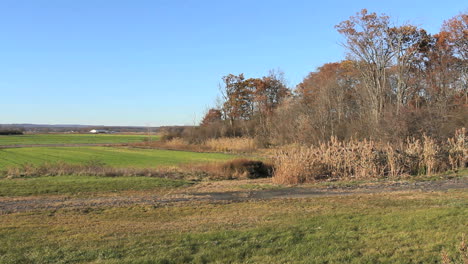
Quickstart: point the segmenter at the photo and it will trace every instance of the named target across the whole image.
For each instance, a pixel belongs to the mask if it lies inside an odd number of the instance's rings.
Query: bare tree
[[[394,54],[391,44],[388,37],[389,27],[389,17],[385,15],[378,16],[376,13],[368,13],[367,9],[363,9],[348,20],[342,22],[336,26],[338,32],[345,36],[347,42],[342,45],[347,48],[349,57],[355,61],[357,69],[360,71],[363,81],[368,102],[369,110],[371,116],[374,123],[378,122],[384,106],[385,96],[385,90],[387,86],[387,70]]]
[[[415,26],[407,24],[399,27],[393,27],[388,30],[389,43],[394,57],[394,63],[393,63],[395,82],[393,89],[392,89],[396,96],[396,108],[397,114],[399,116],[402,106],[407,104],[410,89],[409,84],[409,80],[411,77],[411,68],[416,57],[420,50],[420,47],[424,46],[427,41],[427,34],[424,30],[419,29]]]

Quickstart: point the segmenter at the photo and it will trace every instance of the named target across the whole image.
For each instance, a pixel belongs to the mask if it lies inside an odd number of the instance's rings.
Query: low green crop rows
[[[145,135],[133,135],[111,134],[27,134],[24,135],[0,136],[0,145],[25,145],[48,144],[101,144],[124,143],[128,143],[141,142],[149,137]],[[151,140],[156,140],[160,137],[156,136],[152,136]]]
[[[80,163],[92,161],[98,161],[110,166],[121,167],[143,167],[176,166],[182,164],[206,162],[225,161],[236,157],[232,155],[215,153],[202,153],[178,151],[150,149],[106,147],[35,147],[33,148],[22,148],[0,149],[0,168],[4,168],[8,166],[16,166],[27,163],[34,164],[39,164],[49,162],[55,162]]]

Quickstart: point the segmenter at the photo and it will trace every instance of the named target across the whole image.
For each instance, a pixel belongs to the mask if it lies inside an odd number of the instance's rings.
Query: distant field
[[[123,143],[127,143],[140,142],[149,137],[145,135],[133,135],[111,134],[40,134],[28,134],[26,135],[20,135],[6,136],[0,135],[0,145],[22,145],[45,144],[100,144]],[[156,136],[153,136],[152,139],[156,140],[160,137]]]
[[[99,161],[111,166],[120,167],[143,167],[176,166],[180,164],[220,161],[232,159],[237,157],[233,155],[214,153],[200,153],[181,151],[130,148],[104,147],[35,147],[33,148],[22,148],[0,149],[0,169],[9,166],[15,166],[27,163],[37,164],[60,161],[70,163],[82,163],[92,161]]]

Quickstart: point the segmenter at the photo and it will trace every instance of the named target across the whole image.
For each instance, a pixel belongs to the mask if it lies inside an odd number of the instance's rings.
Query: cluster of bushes
[[[193,170],[202,171],[206,173],[210,178],[215,179],[225,179],[229,180],[234,179],[252,179],[270,177],[272,176],[274,170],[273,165],[262,161],[253,160],[245,159],[237,159],[223,163],[213,163],[193,165],[189,166]]]
[[[278,151],[274,157],[275,171],[273,181],[282,184],[293,184],[323,180],[393,178],[408,175],[430,174],[452,170],[456,171],[467,167],[468,157],[468,140],[465,129],[459,129],[454,137],[442,142],[438,142],[427,136],[423,136],[423,140],[410,138],[396,146],[371,140],[352,140],[341,141],[334,137],[329,141],[316,146],[292,146]]]

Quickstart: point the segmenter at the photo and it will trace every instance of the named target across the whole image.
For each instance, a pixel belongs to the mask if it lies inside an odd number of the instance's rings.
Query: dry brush
[[[468,143],[465,128],[457,130],[454,137],[450,138],[445,142],[437,142],[433,139],[424,135],[422,140],[410,138],[397,146],[371,140],[352,140],[341,141],[333,136],[328,142],[322,143],[317,146],[297,146],[287,147],[277,151],[274,159],[275,169],[273,181],[282,184],[294,184],[324,180],[351,179],[358,180],[362,179],[393,178],[412,175],[428,175],[449,170],[456,171],[466,167],[468,152]]]

